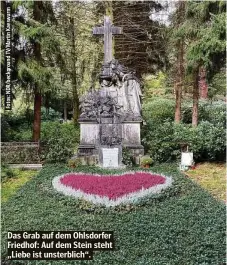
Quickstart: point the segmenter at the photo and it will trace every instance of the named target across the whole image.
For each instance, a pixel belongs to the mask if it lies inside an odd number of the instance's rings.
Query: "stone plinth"
[[[141,144],[140,133],[140,122],[136,122],[132,121],[134,122],[124,122],[122,125],[122,136],[123,142],[122,140],[123,145],[132,145],[130,144],[138,145],[136,144],[140,145]]]
[[[99,140],[99,125],[98,123],[90,122],[80,122],[80,144],[82,145],[86,145],[90,144],[91,145],[96,145],[96,144]]]

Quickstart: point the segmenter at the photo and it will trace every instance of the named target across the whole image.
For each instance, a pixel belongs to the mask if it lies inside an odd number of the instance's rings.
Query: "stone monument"
[[[112,57],[112,34],[122,34],[122,29],[118,27],[114,27],[111,23],[109,17],[104,17],[104,27],[97,27],[93,29],[93,35],[104,35],[104,63],[102,67],[99,80],[100,86],[99,90],[90,89],[87,94],[80,97],[80,106],[81,114],[79,118],[80,128],[80,144],[78,150],[78,157],[81,157],[85,164],[97,164],[102,167],[117,168],[122,166],[122,148],[124,147],[129,149],[137,164],[139,161],[139,156],[144,154],[144,149],[141,144],[140,133],[140,128],[142,120],[141,113],[141,95],[140,82],[136,77],[134,72],[129,70]]]

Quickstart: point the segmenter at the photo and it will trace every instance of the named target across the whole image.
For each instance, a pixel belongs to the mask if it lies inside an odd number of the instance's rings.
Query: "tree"
[[[222,1],[186,1],[185,4],[185,21],[178,26],[177,31],[183,35],[185,39],[184,43],[185,47],[185,64],[186,74],[191,77],[193,88],[193,100],[192,123],[193,126],[197,126],[198,122],[199,83],[199,75],[201,67],[206,71],[207,79],[209,82],[213,77],[225,64],[226,58],[225,54],[226,46],[226,42],[225,38],[226,28],[225,17],[226,3]]]
[[[181,121],[181,107],[182,93],[184,80],[185,66],[184,68],[185,42],[185,37],[181,30],[180,31],[180,26],[184,23],[185,17],[185,2],[183,1],[179,1],[176,5],[176,10],[174,15],[172,18],[172,24],[170,32],[170,45],[173,46],[175,55],[175,59],[173,63],[174,83],[175,97],[175,122],[178,123]]]
[[[54,34],[54,27],[55,19],[51,2],[45,1],[33,1],[29,2],[25,1],[14,2],[14,6],[17,15],[23,11],[22,19],[14,19],[14,30],[18,36],[19,40],[18,44],[15,48],[20,56],[18,57],[17,70],[17,76],[18,78],[17,83],[23,88],[25,93],[29,93],[33,97],[34,103],[33,141],[39,141],[40,137],[41,123],[41,112],[42,96],[48,91],[55,90],[58,85],[54,80],[54,75],[57,63],[62,60],[59,48],[59,43]]]
[[[59,36],[62,36],[63,40],[61,47],[61,51],[64,55],[65,66],[61,68],[61,75],[64,83],[69,83],[57,93],[60,95],[64,102],[65,107],[70,97],[72,98],[73,112],[73,117],[74,123],[77,123],[79,115],[79,96],[86,91],[92,86],[95,86],[95,80],[97,79],[98,69],[100,62],[100,56],[102,48],[99,40],[92,36],[92,27],[97,23],[98,19],[94,13],[95,4],[91,3],[79,2],[80,1],[70,2],[61,1],[56,3],[55,10],[58,22],[58,30]]]
[[[34,141],[38,141],[40,139],[41,123],[41,106],[42,100],[40,88],[37,82],[35,82],[34,87],[34,116],[33,131],[33,135],[32,137]],[[43,3],[40,1],[34,1],[33,12],[33,14],[34,20],[39,22],[41,19],[41,11],[42,13]],[[41,46],[39,42],[37,41],[35,42],[34,43],[34,57],[36,61],[40,64],[42,64],[41,53]]]
[[[114,38],[114,50],[115,58],[119,60],[125,66],[135,70],[138,76],[140,77],[144,74],[151,73],[155,73],[158,69],[166,66],[165,33],[164,35],[165,26],[156,21],[153,21],[151,17],[151,12],[162,9],[162,5],[154,1],[102,1],[97,4],[97,13],[102,15],[107,14],[112,16],[113,24],[123,28],[123,35],[116,35]]]

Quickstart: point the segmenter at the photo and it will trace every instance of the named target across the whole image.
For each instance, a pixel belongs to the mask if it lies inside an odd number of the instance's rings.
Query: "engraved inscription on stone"
[[[118,148],[102,148],[103,162],[103,167],[118,167]]]

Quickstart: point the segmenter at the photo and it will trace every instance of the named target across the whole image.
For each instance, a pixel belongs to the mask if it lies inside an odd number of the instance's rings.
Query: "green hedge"
[[[59,123],[59,121],[42,121],[41,126],[41,136],[40,143],[42,148],[41,157],[43,161],[48,162],[63,162],[70,158],[76,150],[79,143],[79,126],[75,126],[72,122],[64,123]],[[3,137],[2,141],[4,142],[7,140],[21,142],[31,141],[32,135],[32,126],[29,127],[25,124],[23,124],[15,130],[12,129],[5,119],[3,122],[4,129],[3,132]],[[13,148],[11,151],[10,148],[3,148],[3,160],[8,163],[29,163],[30,160],[34,162],[34,155],[29,155],[32,150],[28,148],[27,149],[20,147],[22,148]]]
[[[190,102],[184,103],[182,106],[182,123],[177,125],[173,122],[174,118],[174,101],[167,99],[156,99],[143,105],[143,115],[147,124],[142,129],[142,141],[145,147],[145,151],[150,154],[154,161],[159,162],[172,161],[180,158],[180,143],[188,143],[190,148],[194,154],[194,159],[197,161],[225,161],[226,143],[225,141],[226,137],[225,133],[226,123],[226,105],[222,102],[216,102],[210,103],[204,102],[200,102],[199,109],[199,125],[195,128],[191,127],[192,106]]]
[[[225,126],[226,120],[226,104],[222,101],[218,101],[211,103],[204,101],[200,101],[199,106],[199,121],[208,121],[214,124],[218,122],[222,122],[224,127]],[[187,102],[182,104],[182,122],[184,123],[191,124],[192,120],[192,104],[191,102]]]
[[[42,122],[41,139],[41,145],[45,147],[42,152],[42,158],[47,162],[65,162],[69,158],[75,153],[79,143],[79,126],[76,126],[72,123],[65,123],[61,124],[58,122]]]
[[[155,99],[143,104],[143,117],[146,121],[147,123],[152,124],[159,124],[166,120],[174,121],[174,113],[175,103],[173,100],[161,98],[156,98],[158,99]]]
[[[3,142],[16,141],[31,141],[32,135],[32,126],[34,115],[33,110],[29,109],[25,109],[18,113],[13,113],[12,111],[2,114],[1,120],[2,128],[1,133],[1,137]],[[42,107],[41,110],[41,116],[42,124],[46,121],[58,121],[58,123],[61,116],[61,113],[54,110],[50,108],[48,114],[44,107]]]
[[[175,102],[173,99],[157,98],[143,104],[143,116],[147,123],[152,124],[162,123],[165,121],[174,121]],[[214,124],[218,122],[222,122],[224,127],[226,123],[226,103],[222,101],[218,101],[210,102],[200,100],[199,105],[199,122],[204,121],[208,121]],[[182,101],[182,122],[188,124],[192,124],[192,101]]]
[[[180,158],[180,143],[186,143],[189,145],[189,149],[193,152],[195,161],[225,161],[226,145],[226,135],[225,128],[222,123],[213,124],[207,121],[202,122],[195,128],[190,125],[184,124],[174,124],[174,122],[170,122],[166,121],[159,125],[150,127],[149,125],[144,128],[143,135],[144,135],[142,140],[146,150],[155,161],[158,162],[172,161]]]

